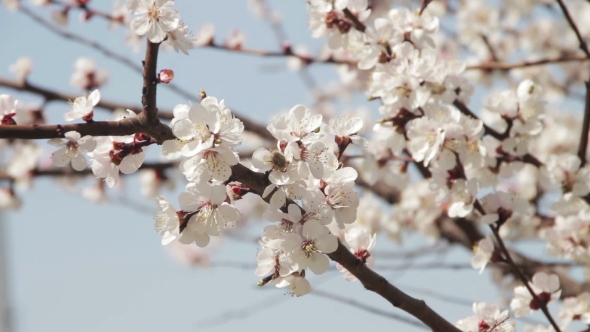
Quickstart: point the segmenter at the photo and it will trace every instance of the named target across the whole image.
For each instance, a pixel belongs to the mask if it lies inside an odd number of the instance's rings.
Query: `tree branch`
[[[585,82],[586,91],[584,115],[583,119],[582,128],[580,136],[580,141],[578,149],[578,156],[581,161],[581,168],[586,164],[586,159],[590,129],[590,80]]]
[[[583,51],[587,58],[588,59],[590,60],[590,52],[576,24],[570,14],[569,11],[562,0],[557,0],[557,2],[563,13],[567,21],[571,28],[574,32],[579,42],[579,48]]]
[[[346,298],[337,294],[314,289],[310,294],[314,295],[348,305],[364,311],[384,317],[391,318],[398,321],[414,326],[421,328],[425,328],[425,326],[419,322],[393,313],[369,306],[365,304],[350,298]]]
[[[344,8],[343,11],[344,15],[352,22],[355,29],[362,32],[365,32],[366,28],[365,24],[359,21],[358,17],[351,12],[348,8]]]
[[[21,5],[20,10],[27,15],[32,18],[35,23],[38,23],[60,36],[64,38],[84,45],[94,49],[100,52],[104,55],[124,65],[138,73],[143,73],[143,68],[130,59],[109,49],[105,46],[97,42],[88,39],[84,37],[58,28],[40,16],[31,11],[27,8]],[[244,123],[245,130],[253,132],[266,139],[274,140],[274,137],[266,129],[266,128],[234,111],[233,113]],[[198,95],[191,93],[172,82],[166,85],[166,86],[179,95],[190,100],[199,100]],[[172,119],[172,112],[159,112],[158,116],[163,119]],[[130,109],[137,113],[140,113],[141,107],[126,105],[125,109]],[[111,108],[105,107],[105,103],[98,103],[103,107],[113,110],[119,106]],[[70,98],[58,98],[52,99],[72,100],[77,96]]]
[[[159,122],[157,118],[157,108],[156,104],[157,86],[157,60],[160,43],[153,43],[147,39],[147,46],[145,58],[143,65],[144,66],[143,75],[142,102],[143,110],[141,114],[147,123],[154,123]]]
[[[485,133],[501,141],[505,139],[509,136],[510,128],[509,126],[503,134],[498,132],[492,128],[484,124]],[[469,116],[475,119],[478,119],[477,115],[474,114],[465,104],[458,100],[454,100],[453,105],[456,107],[464,114]],[[533,165],[537,167],[542,167],[543,165],[537,158],[532,155],[528,153],[522,157],[522,161]]]
[[[94,175],[90,168],[80,171],[76,171],[71,168],[51,168],[49,169],[35,169],[30,172],[32,176],[37,177],[43,177],[66,176],[83,176]],[[164,170],[179,166],[178,163],[173,162],[151,163],[148,162],[141,165],[139,170]],[[0,171],[0,180],[12,181],[15,179],[5,171]],[[125,175],[122,172],[121,175]]]
[[[73,100],[78,96],[73,94],[69,94],[56,91],[26,82],[22,83],[0,77],[0,85],[14,90],[33,93],[41,96],[47,101],[64,101],[68,102]],[[255,133],[263,138],[271,140],[276,140],[266,128],[256,122],[240,116],[238,116],[243,123],[246,130]],[[101,99],[96,106],[97,107],[112,111],[119,109],[129,109],[138,114],[142,112],[142,107],[135,105],[115,102]],[[161,119],[166,120],[170,120],[173,118],[173,114],[171,110],[158,110],[157,116]]]
[[[339,263],[351,273],[358,278],[365,288],[380,295],[394,306],[407,312],[421,321],[435,332],[461,332],[454,325],[447,321],[429,307],[424,301],[413,298],[388,282],[385,278],[370,269],[355,256],[343,245],[339,242],[337,250],[335,252],[328,254],[331,259]]]
[[[510,252],[505,245],[499,233],[499,227],[495,227],[494,225],[489,225],[492,231],[496,240],[497,241],[504,256],[505,261],[512,269],[514,273],[521,281],[527,289],[537,304],[556,332],[561,332],[558,324],[556,323],[551,314],[548,310],[547,305],[542,301],[531,287],[528,279],[521,270],[516,264],[512,258]],[[485,213],[481,207],[481,205],[477,204],[481,213]]]
[[[231,52],[260,56],[261,57],[295,57],[299,59],[307,65],[316,64],[343,64],[353,66],[357,65],[356,61],[341,59],[336,59],[332,56],[324,59],[294,53],[290,46],[286,46],[283,51],[271,51],[258,49],[239,47],[241,48],[234,48],[221,44],[217,44],[212,41],[212,42],[203,46],[209,48],[219,50],[223,50]]]
[[[580,54],[578,55],[567,55],[531,61],[524,61],[512,63],[492,61],[482,63],[477,65],[473,65],[467,66],[466,70],[508,70],[512,69],[529,67],[545,65],[550,64],[555,64],[569,62],[583,62],[588,60],[584,54]]]
[[[40,139],[63,138],[65,133],[71,131],[77,131],[83,136],[89,135],[94,136],[116,136],[131,135],[142,131],[143,127],[137,119],[133,118],[129,118],[119,121],[102,121],[87,123],[81,123],[57,125],[8,125],[0,126],[0,138],[23,139]]]

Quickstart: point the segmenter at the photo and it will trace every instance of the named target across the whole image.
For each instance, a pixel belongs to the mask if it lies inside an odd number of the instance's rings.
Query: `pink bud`
[[[158,75],[158,80],[160,83],[164,83],[167,84],[172,81],[173,77],[174,79],[174,74],[173,70],[169,69],[164,69],[160,71]]]
[[[0,125],[17,125],[16,121],[14,119],[16,113],[11,113],[4,115],[0,121]]]

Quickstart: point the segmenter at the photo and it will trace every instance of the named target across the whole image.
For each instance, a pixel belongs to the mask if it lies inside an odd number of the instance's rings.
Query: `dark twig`
[[[294,57],[298,58],[307,65],[316,64],[343,64],[355,66],[358,64],[352,60],[338,59],[334,58],[331,56],[324,59],[317,58],[305,55],[298,54],[292,51],[291,47],[286,47],[281,51],[270,51],[258,49],[246,48],[242,47],[238,48],[233,48],[225,45],[213,43],[202,46],[205,47],[232,52],[259,56],[264,57]]]
[[[344,297],[334,293],[326,292],[321,290],[313,289],[311,294],[352,306],[356,308],[376,315],[393,319],[410,325],[425,329],[425,326],[419,322],[405,317],[400,315],[369,306],[353,299]]]
[[[576,24],[570,14],[569,11],[562,0],[557,0],[557,2],[563,13],[571,28],[574,32],[579,42],[579,48],[583,51],[587,58],[588,59],[590,60],[590,52],[585,41],[584,40]]]
[[[69,176],[67,177],[76,176],[84,176],[93,175],[93,171],[89,168],[81,171],[76,171],[70,168],[51,168],[47,169],[35,169],[31,171],[31,175],[35,177],[50,177]],[[164,162],[162,163],[145,163],[140,166],[139,170],[164,170],[172,168],[177,167],[178,163],[168,162]],[[0,171],[0,180],[6,180],[11,181],[15,179],[4,171]]]
[[[63,138],[65,133],[71,131],[77,131],[83,136],[87,135],[96,136],[116,136],[131,135],[137,132],[141,132],[142,126],[136,118],[129,118],[119,121],[100,121],[89,123],[81,123],[57,125],[18,125],[0,126],[0,138],[36,139],[40,139]]]
[[[511,267],[515,274],[521,281],[527,289],[543,313],[555,330],[557,332],[561,332],[559,325],[555,321],[548,310],[547,305],[542,301],[531,287],[528,279],[521,270],[516,264],[512,258],[510,252],[505,245],[499,233],[499,228],[493,225],[489,225],[499,246],[503,254],[506,263]],[[483,213],[483,208],[479,211]]]
[[[583,116],[582,130],[580,136],[580,141],[578,149],[578,157],[580,158],[582,168],[586,163],[586,157],[587,153],[588,143],[590,132],[589,133],[590,127],[590,80],[585,82],[586,92],[585,101],[584,118]]]
[[[504,133],[500,133],[488,126],[484,124],[485,134],[489,135],[501,141],[509,137],[510,129],[510,125]],[[476,119],[478,118],[468,107],[459,100],[455,100],[452,104],[456,107],[464,114]],[[544,166],[537,158],[530,154],[527,154],[522,157],[522,161],[533,165],[537,167]]]
[[[132,60],[118,53],[111,50],[105,46],[95,41],[93,41],[84,37],[59,28],[41,16],[35,13],[25,6],[21,4],[19,10],[31,18],[35,22],[39,24],[48,30],[64,38],[90,47],[98,51],[104,55],[117,61],[125,65],[138,73],[142,73],[142,68]]]
[[[586,87],[586,92],[584,116],[581,135],[580,142],[578,149],[578,154],[583,166],[586,162],[586,157],[590,124],[590,79],[585,83]],[[579,42],[579,48],[583,51],[586,56],[586,58],[590,60],[590,52],[576,24],[570,14],[563,0],[556,0],[570,26],[574,32]]]
[[[508,70],[512,69],[545,65],[551,64],[555,64],[569,62],[583,62],[588,60],[584,54],[580,54],[578,55],[573,55],[561,56],[550,58],[546,58],[538,60],[530,61],[524,61],[511,63],[494,61],[486,62],[476,65],[467,66],[466,70]]]
[[[359,21],[358,17],[354,14],[347,8],[344,8],[343,12],[346,17],[347,18],[352,22],[355,29],[362,32],[365,32],[366,28],[365,24]]]
[[[366,289],[375,292],[387,300],[394,306],[407,312],[421,321],[435,332],[459,332],[460,330],[443,318],[429,307],[424,301],[416,299],[408,295],[390,283],[383,277],[367,267],[343,245],[339,242],[338,248],[335,252],[328,254],[331,259],[339,263],[358,279]]]
[[[78,96],[76,95],[64,93],[56,91],[26,82],[24,83],[6,79],[0,77],[0,86],[2,86],[19,91],[30,92],[42,96],[47,102],[52,101],[64,101],[68,102],[73,100]],[[266,139],[272,140],[276,140],[266,128],[256,122],[240,116],[236,116],[244,123],[245,130],[253,132]],[[142,112],[142,107],[140,106],[110,101],[101,99],[96,106],[97,107],[112,111],[119,109],[129,109],[138,114]],[[158,110],[157,114],[160,119],[169,120],[173,118],[173,113],[169,110]]]
[[[21,5],[23,12],[32,18],[34,22],[38,23],[60,36],[66,39],[71,40],[94,49],[100,52],[104,55],[126,66],[136,72],[142,74],[143,68],[130,59],[109,49],[105,46],[97,42],[88,39],[84,37],[58,28],[42,17],[38,15]],[[266,139],[273,140],[275,139],[266,129],[265,127],[243,116],[233,112],[244,124],[245,130],[253,132]],[[199,96],[190,92],[171,82],[165,86],[179,95],[190,100],[199,100]],[[172,119],[172,112],[159,112],[158,116],[163,119]],[[134,110],[138,114],[142,109],[132,106],[122,108]],[[72,98],[67,99],[61,98],[53,98],[52,100],[60,99],[65,100],[73,100],[75,96]],[[106,104],[101,102],[98,106],[103,106]],[[105,108],[113,110],[116,108],[106,107]]]

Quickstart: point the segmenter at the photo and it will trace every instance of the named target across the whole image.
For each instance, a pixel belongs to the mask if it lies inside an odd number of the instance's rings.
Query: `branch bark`
[[[585,82],[586,91],[584,115],[583,119],[582,128],[580,136],[580,143],[578,149],[578,156],[581,161],[581,168],[585,165],[587,160],[586,160],[590,130],[590,80]]]
[[[143,111],[140,118],[148,123],[154,123],[158,122],[157,115],[156,97],[157,93],[157,60],[160,43],[153,43],[147,39],[147,46],[145,58],[143,62],[143,77],[142,100]]]

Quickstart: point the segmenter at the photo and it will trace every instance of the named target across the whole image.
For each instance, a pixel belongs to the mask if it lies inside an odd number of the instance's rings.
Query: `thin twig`
[[[118,23],[123,25],[123,17],[116,17],[112,15],[105,12],[94,9],[88,6],[88,4],[74,1],[73,3],[65,3],[60,1],[54,0],[47,0],[46,4],[52,4],[60,6],[62,11],[68,11],[74,9],[78,9],[84,12],[84,18],[87,20],[95,16],[103,18],[109,21]]]
[[[27,81],[23,83],[7,79],[0,77],[0,86],[2,86],[19,91],[30,92],[42,96],[46,102],[55,101],[62,101],[69,102],[75,99],[79,95],[69,94],[53,90],[33,84]],[[254,121],[248,119],[241,116],[236,116],[243,122],[245,130],[255,133],[261,137],[270,140],[276,140],[268,130],[263,126]],[[101,98],[96,107],[102,108],[110,111],[114,111],[118,109],[129,109],[138,114],[143,110],[141,106],[110,101]],[[157,114],[160,119],[169,120],[173,118],[173,112],[170,110],[158,110]]]
[[[428,326],[435,332],[459,332],[460,330],[442,317],[428,306],[424,301],[413,298],[390,283],[382,276],[370,269],[355,256],[343,245],[339,242],[337,250],[327,255],[333,260],[339,263],[358,279],[366,289],[374,292],[380,295],[394,306],[405,311],[418,319]]]
[[[510,129],[510,125],[504,133],[500,133],[492,128],[484,124],[485,133],[501,141],[509,137]],[[464,114],[469,116],[475,119],[478,119],[477,115],[474,114],[465,104],[458,100],[454,100],[453,105],[456,107]],[[533,165],[537,167],[541,167],[544,165],[537,158],[532,155],[528,153],[522,157],[522,161]]]
[[[358,17],[354,14],[347,8],[344,8],[343,11],[344,15],[352,22],[355,29],[361,32],[365,32],[366,28],[365,24],[359,21]]]
[[[580,136],[580,141],[578,149],[578,156],[581,161],[581,168],[586,164],[586,159],[590,129],[590,80],[585,82],[586,92],[585,101],[584,118],[583,116],[582,130]]]
[[[527,289],[543,313],[555,330],[557,332],[561,332],[559,327],[551,315],[547,308],[546,304],[540,299],[536,293],[532,288],[528,279],[514,261],[502,238],[499,233],[499,226],[495,226],[494,224],[491,224],[490,227],[504,257],[504,262],[508,264],[513,271],[514,275],[518,277]],[[482,206],[480,202],[476,199],[474,206],[482,215],[485,215],[486,213]]]
[[[132,60],[118,53],[111,50],[107,47],[97,42],[88,39],[84,37],[58,28],[42,17],[38,15],[21,5],[22,12],[31,17],[33,21],[40,24],[56,34],[66,39],[76,42],[94,49],[100,52],[104,55],[126,66],[139,74],[143,74],[143,68]],[[265,127],[250,119],[241,115],[234,110],[233,112],[244,124],[245,130],[253,132],[266,139],[275,140],[275,138],[267,131]],[[199,96],[189,92],[171,81],[166,87],[181,96],[190,100],[200,100]],[[158,112],[159,118],[172,119],[172,112],[168,113]],[[125,107],[131,109],[137,113],[141,111],[141,107]],[[52,99],[72,100],[76,97],[68,99],[58,98]],[[108,108],[113,110],[116,108]]]
[[[570,14],[569,11],[562,0],[557,0],[557,2],[563,13],[571,28],[574,32],[579,42],[579,48],[583,51],[587,58],[588,59],[590,60],[590,52],[577,26]]]
[[[327,58],[322,59],[296,53],[289,47],[284,47],[284,50],[280,51],[271,51],[258,49],[239,47],[241,48],[234,48],[221,44],[217,44],[212,42],[203,46],[209,48],[219,50],[223,50],[231,52],[260,56],[261,57],[295,57],[301,60],[305,65],[318,64],[344,64],[354,66],[358,64],[352,60],[338,59],[331,56]]]
[[[525,60],[525,61],[511,63],[507,62],[501,62],[491,61],[482,63],[477,65],[473,65],[467,66],[466,70],[508,70],[512,69],[529,67],[570,62],[583,62],[588,60],[585,55],[581,54],[576,55],[568,55],[529,61]]]
[[[376,315],[393,319],[407,324],[421,328],[426,329],[424,325],[417,321],[412,319],[376,308],[372,307],[360,302],[353,299],[344,297],[337,294],[316,289],[313,289],[310,294],[318,296],[335,301],[341,303],[349,305],[356,308]]]

